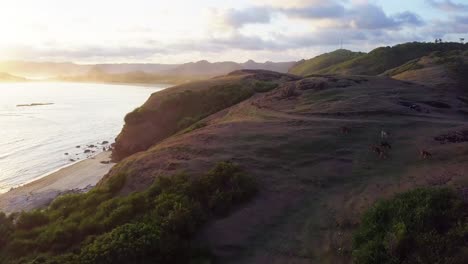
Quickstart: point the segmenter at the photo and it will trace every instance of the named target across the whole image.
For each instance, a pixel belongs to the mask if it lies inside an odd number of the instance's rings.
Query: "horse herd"
[[[388,158],[388,152],[392,149],[392,145],[388,142],[388,139],[390,135],[387,131],[383,130],[381,130],[380,135],[380,144],[374,144],[370,146],[370,151],[377,154],[379,158],[384,159]],[[424,159],[428,159],[432,158],[432,154],[428,151],[423,149],[419,151],[419,154],[420,158]],[[351,132],[351,128],[347,127],[341,127],[341,133],[346,135],[350,133]]]

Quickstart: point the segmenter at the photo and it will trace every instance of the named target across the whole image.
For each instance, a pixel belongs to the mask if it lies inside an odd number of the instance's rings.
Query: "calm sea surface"
[[[0,84],[0,192],[4,192],[11,188],[31,181],[53,171],[77,161],[82,160],[101,151],[107,145],[100,145],[104,140],[112,143],[124,124],[124,115],[144,103],[151,93],[164,89],[169,85],[158,85],[151,87],[119,85],[72,83],[41,83],[28,83]],[[50,105],[20,106],[31,104],[48,104]],[[87,148],[95,153],[84,153]],[[95,145],[95,148],[88,148],[89,145]]]

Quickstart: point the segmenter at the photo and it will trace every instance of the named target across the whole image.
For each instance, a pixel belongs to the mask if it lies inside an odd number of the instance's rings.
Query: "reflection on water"
[[[125,114],[144,103],[151,93],[166,88],[167,84],[151,87],[97,84],[71,83],[16,83],[14,84],[0,84],[0,192],[4,192],[13,187],[23,184],[52,171],[93,154],[91,151],[100,151],[106,144],[102,145],[103,141],[113,142],[114,138],[121,131]],[[88,145],[96,146],[89,149]],[[83,153],[88,149],[88,153]]]

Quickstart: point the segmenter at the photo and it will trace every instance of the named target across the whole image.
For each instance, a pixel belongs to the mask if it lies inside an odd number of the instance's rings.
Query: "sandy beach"
[[[25,210],[29,210],[47,205],[57,196],[65,192],[73,190],[77,191],[89,189],[97,183],[112,167],[114,163],[104,164],[100,162],[109,162],[111,152],[103,152],[89,159],[84,160],[59,170],[44,177],[14,189],[6,193],[0,195],[0,210],[6,213],[10,213]]]

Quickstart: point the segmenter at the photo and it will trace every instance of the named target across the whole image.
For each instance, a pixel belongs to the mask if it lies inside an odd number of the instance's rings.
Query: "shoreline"
[[[10,213],[30,210],[46,206],[55,198],[61,194],[69,192],[86,192],[97,184],[109,171],[116,163],[111,163],[105,164],[100,162],[106,162],[110,161],[111,151],[106,151],[89,158],[59,169],[48,174],[40,178],[13,189],[5,193],[0,194],[0,210],[8,214]]]

